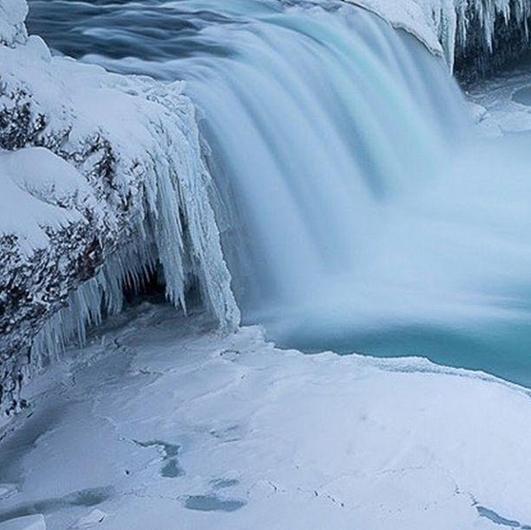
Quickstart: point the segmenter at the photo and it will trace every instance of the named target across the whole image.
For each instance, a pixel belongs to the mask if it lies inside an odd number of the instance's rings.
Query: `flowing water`
[[[246,323],[261,323],[278,344],[311,352],[326,349],[390,356],[421,355],[441,363],[484,370],[531,386],[530,316],[531,300],[531,157],[523,139],[475,141],[462,95],[441,60],[432,57],[412,36],[391,29],[385,22],[363,10],[331,0],[322,2],[250,0],[109,1],[31,0],[29,30],[42,35],[55,50],[124,73],[147,74],[166,82],[186,80],[186,90],[197,106],[200,127],[205,140],[205,156],[219,191],[218,221],[223,234],[224,251],[234,279],[234,288]]]

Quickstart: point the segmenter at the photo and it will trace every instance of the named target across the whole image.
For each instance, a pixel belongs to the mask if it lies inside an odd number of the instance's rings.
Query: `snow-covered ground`
[[[8,427],[10,432],[0,445],[0,529],[54,530],[91,527],[116,530],[223,529],[393,529],[465,529],[527,528],[531,521],[531,461],[529,457],[531,434],[531,401],[529,392],[481,374],[438,367],[420,359],[384,360],[327,353],[311,356],[276,349],[263,341],[259,328],[246,328],[224,338],[210,331],[210,323],[198,315],[183,320],[171,308],[144,304],[116,319],[86,350],[69,352],[68,359],[28,386],[35,407]]]

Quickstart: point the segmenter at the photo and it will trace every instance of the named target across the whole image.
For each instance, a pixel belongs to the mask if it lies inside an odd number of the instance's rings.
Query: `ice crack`
[[[516,520],[508,519],[498,514],[498,513],[491,509],[481,505],[476,505],[476,509],[480,517],[486,518],[496,524],[503,526],[524,530],[531,530],[531,525],[523,524]]]

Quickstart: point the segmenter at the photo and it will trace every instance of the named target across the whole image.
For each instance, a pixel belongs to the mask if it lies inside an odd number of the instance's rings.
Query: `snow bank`
[[[492,52],[496,38],[496,24],[502,19],[506,26],[510,24],[522,28],[528,38],[528,23],[531,16],[531,3],[527,0],[366,0],[344,0],[350,3],[367,8],[389,21],[393,26],[405,29],[417,37],[434,52],[443,54],[452,70],[457,53],[464,48],[470,35],[470,23],[475,17],[479,22],[481,35],[477,36],[484,44],[488,52]]]
[[[26,38],[18,26],[25,14],[25,3],[18,0],[1,0],[0,22],[13,30],[2,33],[20,36],[0,46],[0,250],[0,408],[19,408],[15,395],[30,366],[46,364],[75,336],[83,341],[87,326],[121,309],[123,285],[137,286],[157,266],[164,279],[168,298],[177,306],[185,308],[185,293],[191,281],[198,281],[206,305],[224,329],[232,329],[239,323],[239,313],[230,288],[230,276],[222,256],[219,235],[210,201],[212,183],[202,158],[194,107],[178,83],[163,86],[144,78],[127,78],[110,74],[98,67],[79,64],[66,58],[52,57],[45,43],[37,37]]]

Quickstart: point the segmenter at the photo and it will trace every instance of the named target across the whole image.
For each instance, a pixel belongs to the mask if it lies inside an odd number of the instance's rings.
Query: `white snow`
[[[85,180],[75,168],[46,149],[40,148],[26,148],[14,152],[0,151],[0,180],[2,187],[0,198],[0,235],[17,235],[21,247],[26,255],[31,255],[36,249],[45,247],[50,241],[45,229],[56,230],[67,227],[69,224],[82,221],[87,222],[82,213],[85,208],[97,209],[95,196]]]
[[[105,520],[108,515],[104,512],[98,509],[95,509],[85,516],[80,518],[71,528],[79,529],[90,528],[100,524]]]
[[[479,130],[488,136],[497,136],[517,134],[529,134],[531,130],[531,100],[529,105],[518,102],[513,96],[521,90],[531,90],[531,76],[529,72],[529,65],[524,63],[521,67],[506,72],[502,75],[492,78],[476,86],[467,96],[474,108],[483,109],[478,124]]]
[[[454,530],[458,528],[490,529],[496,526],[485,514],[494,514],[522,525],[531,524],[530,487],[531,400],[529,392],[483,374],[439,367],[419,359],[378,360],[354,355],[341,357],[330,353],[308,356],[292,351],[281,351],[264,342],[259,328],[245,328],[225,338],[209,332],[204,317],[179,318],[171,309],[145,306],[119,317],[124,324],[109,323],[109,331],[84,351],[71,352],[76,361],[55,368],[55,385],[32,399],[37,402],[31,418],[21,418],[12,427],[17,437],[17,454],[7,466],[1,455],[10,449],[8,437],[0,447],[0,475],[7,470],[19,482],[20,492],[3,502],[0,515],[45,498],[52,502],[41,508],[49,528],[63,530],[99,510],[109,515],[96,527],[109,530],[167,530],[175,525],[184,530],[271,528],[285,530],[360,529]],[[88,507],[80,499],[98,498]]]
[[[34,36],[23,36],[0,48],[0,73],[4,95],[0,97],[0,105],[10,108],[14,104],[12,94],[25,93],[35,116],[40,113],[48,120],[44,138],[64,138],[58,152],[67,162],[43,148],[20,150],[14,153],[0,153],[0,234],[18,236],[20,253],[27,259],[37,250],[49,245],[50,233],[90,218],[104,247],[106,263],[97,276],[70,297],[70,304],[49,322],[36,339],[33,358],[55,356],[74,335],[83,338],[87,325],[101,321],[103,300],[112,315],[122,307],[122,285],[138,282],[157,261],[162,265],[168,298],[177,306],[184,306],[184,294],[191,275],[199,279],[206,305],[216,317],[223,329],[233,329],[239,322],[239,314],[230,286],[231,279],[223,258],[214,213],[210,204],[210,176],[202,161],[194,106],[183,93],[183,83],[160,85],[147,78],[127,77],[110,74],[100,67],[80,64],[67,58],[53,57],[43,40]],[[81,155],[95,138],[101,138],[111,146],[113,157],[113,181],[109,185],[96,172],[98,157]],[[26,5],[22,0],[0,0],[0,22],[14,28],[25,17]]]
[[[25,0],[0,0],[0,42],[8,45],[12,45],[16,42],[24,41],[26,37],[26,31],[24,27],[24,21],[28,11],[28,7]]]

